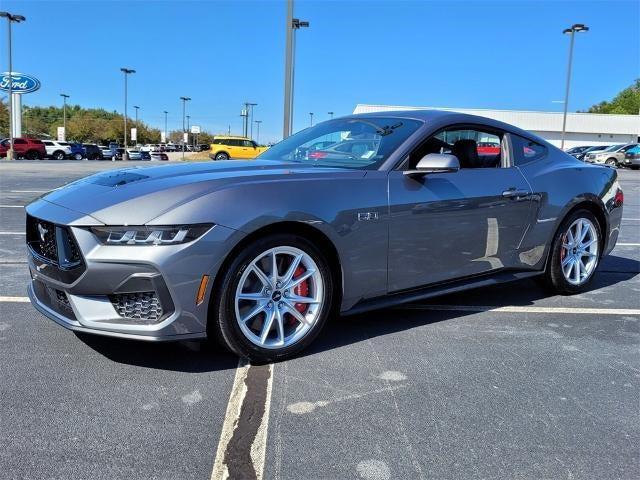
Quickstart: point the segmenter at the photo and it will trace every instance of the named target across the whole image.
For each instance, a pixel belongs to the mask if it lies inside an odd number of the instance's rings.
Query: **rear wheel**
[[[26,159],[29,160],[35,160],[39,159],[39,153],[36,151],[35,151],[31,150],[33,151],[28,151],[25,156]]]
[[[333,295],[333,284],[330,269],[322,253],[312,244],[302,237],[278,234],[269,236],[255,242],[243,250],[225,272],[219,291],[215,293],[214,309],[210,315],[209,335],[216,335],[226,347],[238,355],[256,362],[264,362],[284,359],[301,351],[317,337],[330,314]]]
[[[77,160],[82,160],[83,156],[81,155],[83,154],[78,153],[74,154],[74,159]]]
[[[63,160],[65,159],[65,155],[64,152],[60,151],[57,151],[53,153],[52,157],[56,160]]]
[[[592,279],[600,261],[603,244],[601,227],[596,217],[589,210],[578,210],[567,217],[563,222],[554,239],[550,256],[545,273],[546,283],[557,292],[565,295],[578,293],[584,291]]]
[[[215,159],[218,160],[227,160],[229,159],[229,155],[227,153],[223,152],[220,152],[215,155]]]

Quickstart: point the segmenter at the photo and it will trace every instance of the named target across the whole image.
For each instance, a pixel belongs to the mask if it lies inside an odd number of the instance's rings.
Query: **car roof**
[[[216,135],[215,134],[214,139],[234,139],[247,140],[251,140],[247,137],[239,136],[218,135]]]

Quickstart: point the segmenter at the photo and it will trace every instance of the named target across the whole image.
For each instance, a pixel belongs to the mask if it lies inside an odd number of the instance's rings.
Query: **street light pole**
[[[124,76],[124,149],[123,160],[128,160],[128,154],[127,149],[128,145],[127,140],[127,83],[128,75],[131,74],[136,73],[136,71],[132,69],[124,68],[119,69],[123,72]]]
[[[260,124],[263,122],[260,120],[255,120],[257,131],[256,143],[259,144],[259,138],[260,128]]]
[[[249,103],[250,111],[250,126],[251,124],[250,131],[250,138],[253,139],[253,121],[254,107],[258,105],[257,103]]]
[[[328,111],[330,112],[326,112],[330,115],[330,119],[333,119],[334,113],[333,111]]]
[[[19,23],[27,19],[21,15],[13,15],[7,12],[0,12],[0,18],[7,18],[8,24],[8,48],[9,78],[9,99],[8,103],[9,107],[8,111],[9,115],[9,131],[10,137],[9,142],[9,149],[7,153],[7,160],[14,160],[13,150],[14,144],[13,131],[14,127],[13,116],[14,115],[13,108],[12,70],[12,22]]]
[[[563,30],[563,34],[570,34],[570,41],[568,65],[565,96],[563,119],[561,142],[561,149],[564,149],[566,130],[566,123],[569,97],[572,66],[572,61],[574,42],[574,35],[578,32],[585,32],[589,30],[589,28],[583,24],[575,24],[568,28]]]
[[[313,126],[313,117],[314,113],[312,112],[309,113],[310,117],[310,126]]]
[[[167,117],[168,111],[163,111],[165,118],[164,129],[165,137],[164,139],[166,144],[167,140]]]
[[[66,94],[63,93],[59,95],[64,98],[63,99],[63,121],[64,137],[65,142],[66,140],[67,131],[66,110],[66,101],[70,96]]]
[[[292,129],[293,115],[293,96],[295,41],[295,31],[301,28],[305,28],[309,27],[309,21],[302,21],[293,17],[294,9],[293,0],[288,0],[287,5],[286,28],[285,68],[284,108],[283,125],[283,139],[288,137],[291,133]]]
[[[182,128],[183,132],[182,147],[182,160],[184,160],[184,152],[186,143],[185,142],[184,137],[184,133],[186,133],[185,128],[185,120],[186,106],[186,102],[192,100],[190,99],[192,98],[183,96],[179,98],[182,100],[183,105],[183,109]]]
[[[138,106],[133,106],[133,107],[135,110],[135,119],[136,129],[138,126],[138,111],[140,107]]]
[[[187,126],[186,130],[187,136],[187,140],[186,144],[187,144],[191,143],[189,142],[190,124],[190,115],[188,115],[186,116],[187,120]]]

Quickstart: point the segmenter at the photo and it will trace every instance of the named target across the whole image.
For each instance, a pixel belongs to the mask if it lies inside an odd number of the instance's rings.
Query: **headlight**
[[[92,227],[91,231],[99,240],[102,244],[109,245],[140,245],[144,246],[153,245],[171,245],[187,243],[192,241],[204,235],[214,224],[194,224],[192,225],[160,226],[116,226]]]

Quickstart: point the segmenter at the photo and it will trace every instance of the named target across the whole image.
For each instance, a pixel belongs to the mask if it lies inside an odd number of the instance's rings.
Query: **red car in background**
[[[29,160],[43,159],[46,158],[46,150],[44,145],[41,140],[28,138],[13,138],[14,146],[14,158],[25,158]],[[7,157],[7,152],[10,146],[10,139],[5,139],[0,142],[0,158]]]
[[[478,154],[483,155],[496,155],[500,154],[500,146],[498,143],[488,142],[479,142],[477,145],[477,150]]]

